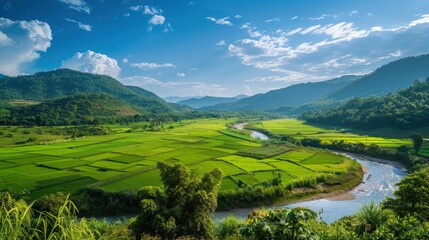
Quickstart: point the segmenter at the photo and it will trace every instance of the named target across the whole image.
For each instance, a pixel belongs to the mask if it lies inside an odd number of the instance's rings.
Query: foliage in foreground
[[[139,196],[142,196],[141,205],[141,212],[135,221],[129,226],[137,239],[141,238],[142,234],[146,234],[157,235],[167,239],[174,239],[181,236],[191,236],[204,239],[209,239],[213,238],[213,226],[211,214],[216,210],[217,204],[217,193],[223,177],[222,171],[218,168],[206,173],[201,177],[194,173],[188,168],[181,164],[172,165],[159,161],[157,165],[160,170],[162,182],[165,190],[163,191],[158,187],[146,187],[140,190]]]
[[[215,225],[210,217],[216,205],[216,194],[222,175],[220,171],[215,169],[199,178],[183,165],[171,165],[159,163],[165,185],[165,190],[158,187],[145,187],[140,192],[142,207],[142,213],[129,224],[110,223],[105,220],[85,219],[77,219],[75,215],[77,209],[65,194],[57,194],[42,198],[33,204],[27,204],[24,200],[15,199],[5,192],[0,194],[0,239],[131,239],[130,228],[135,238],[152,239],[212,239],[267,239],[272,240],[289,239],[293,240],[304,239],[346,240],[353,239],[378,239],[382,240],[399,239],[415,240],[429,239],[428,203],[429,185],[429,168],[406,176],[400,183],[395,195],[396,199],[388,199],[381,205],[370,204],[363,207],[357,214],[344,217],[331,224],[316,221],[317,214],[306,208],[262,210],[252,212],[246,221],[242,222],[231,216]]]

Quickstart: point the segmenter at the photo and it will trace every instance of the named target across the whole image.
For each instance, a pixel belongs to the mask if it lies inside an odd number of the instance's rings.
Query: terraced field
[[[225,174],[225,178],[222,184],[222,189],[235,189],[239,180],[249,184],[253,184],[271,179],[278,174],[282,175],[283,182],[288,182],[308,176],[314,176],[320,174],[330,174],[346,171],[354,162],[341,156],[335,155],[325,151],[308,148],[264,148],[261,143],[247,136],[228,131],[225,126],[228,121],[224,120],[205,119],[196,121],[187,121],[180,126],[160,132],[128,131],[131,127],[118,126],[113,127],[116,133],[103,136],[90,136],[71,141],[66,141],[40,145],[12,145],[0,147],[0,188],[7,188],[16,192],[29,190],[32,198],[59,191],[71,192],[86,186],[99,187],[108,190],[114,191],[139,188],[143,186],[160,184],[159,172],[156,167],[157,161],[166,161],[174,163],[182,163],[203,173],[217,167],[221,168]],[[246,153],[246,156],[234,154],[238,152]],[[253,153],[257,158],[252,157]]]
[[[298,139],[309,138],[320,138],[324,143],[328,143],[332,140],[342,140],[353,143],[363,143],[368,145],[373,143],[385,148],[396,148],[402,145],[405,145],[412,148],[412,142],[407,138],[412,132],[403,132],[396,130],[396,132],[400,132],[397,137],[383,136],[382,131],[374,132],[372,135],[370,131],[366,132],[355,133],[346,129],[327,127],[329,126],[316,126],[307,124],[303,121],[295,119],[282,119],[280,120],[272,120],[255,123],[254,126],[258,128],[263,128],[277,134],[290,135]]]

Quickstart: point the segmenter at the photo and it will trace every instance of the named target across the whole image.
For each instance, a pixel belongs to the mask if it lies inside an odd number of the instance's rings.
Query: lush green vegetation
[[[248,128],[265,131],[265,133],[269,132],[273,137],[277,137],[289,141],[299,140],[300,141],[304,140],[305,145],[311,145],[312,139],[314,141],[312,146],[319,147],[332,148],[338,146],[337,150],[340,150],[371,154],[370,152],[358,151],[354,151],[353,149],[373,147],[381,150],[385,150],[385,154],[373,155],[380,157],[388,157],[395,154],[401,147],[405,146],[408,151],[415,153],[412,140],[409,136],[415,131],[425,135],[429,135],[429,127],[423,127],[411,130],[406,130],[387,128],[383,128],[368,130],[359,130],[336,127],[325,125],[307,123],[301,120],[293,119],[279,119],[277,120],[270,120],[255,122],[246,126]],[[429,156],[429,142],[424,141],[420,148],[419,155],[424,156]]]
[[[302,117],[310,123],[316,123],[329,124],[337,126],[343,126],[352,128],[369,129],[384,127],[392,127],[404,129],[411,129],[426,126],[429,121],[429,79],[423,82],[415,82],[413,86],[385,97],[369,98],[360,98],[352,99],[342,106],[338,108],[323,112],[316,112],[303,114]]]
[[[345,240],[350,239],[404,239],[417,240],[429,238],[428,204],[426,200],[429,195],[429,168],[410,174],[401,181],[393,199],[388,199],[379,206],[372,203],[364,206],[357,214],[344,217],[331,224],[316,220],[318,215],[309,209],[303,208],[269,210],[263,209],[249,213],[247,220],[242,222],[231,216],[215,224],[210,215],[216,207],[216,196],[222,175],[220,169],[215,169],[201,176],[194,176],[188,167],[178,164],[173,165],[160,162],[161,175],[164,188],[154,187],[145,187],[140,190],[141,214],[125,223],[109,223],[104,220],[86,219],[77,219],[75,214],[77,210],[66,194],[58,194],[44,197],[29,205],[23,200],[4,192],[0,194],[0,238],[5,239],[169,239],[267,239],[273,240],[288,239],[294,240],[303,239]]]
[[[0,148],[1,179],[0,186],[15,192],[29,192],[29,200],[43,195],[60,191],[67,192],[76,192],[77,197],[73,197],[85,214],[95,213],[102,214],[101,205],[107,213],[131,212],[136,209],[136,190],[144,186],[161,185],[157,162],[181,163],[196,171],[206,172],[215,167],[221,168],[225,176],[221,182],[222,207],[226,208],[238,205],[253,205],[300,197],[288,192],[295,186],[306,186],[313,195],[323,190],[317,189],[317,184],[337,176],[344,177],[343,181],[335,180],[343,183],[342,188],[351,188],[360,182],[360,168],[352,161],[342,156],[316,149],[297,147],[291,144],[262,147],[262,143],[236,131],[229,131],[225,125],[232,120],[201,119],[196,121],[189,120],[158,127],[158,131],[153,131],[148,127],[149,123],[132,124],[128,126],[110,125],[102,135],[80,137],[75,134],[75,138],[62,136],[57,141],[46,139],[45,133],[50,131],[73,132],[74,128],[56,127],[49,128],[37,127],[33,128],[3,127],[7,131],[19,133],[23,139],[32,138],[36,140],[17,145],[4,135],[0,139],[7,146]],[[121,208],[116,205],[129,189],[132,193],[128,199],[130,208]],[[261,193],[259,188],[264,186],[267,190],[264,199],[254,201]],[[351,181],[344,174],[356,172],[353,176],[358,181]],[[101,196],[106,199],[111,199],[112,204],[108,206],[101,200]],[[98,188],[105,191],[91,190],[81,190],[85,187]],[[252,197],[242,197],[245,191],[251,192]],[[40,144],[37,132],[42,132],[42,144]],[[276,184],[272,183],[275,178],[279,178]],[[27,136],[23,131],[30,131]],[[302,157],[303,151],[308,156]],[[54,138],[55,132],[50,132]],[[275,190],[276,188],[289,190]],[[277,186],[280,181],[282,186]]]

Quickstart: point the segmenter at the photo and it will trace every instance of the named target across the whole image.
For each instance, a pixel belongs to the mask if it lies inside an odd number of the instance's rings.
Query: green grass
[[[279,120],[270,120],[259,122],[252,125],[258,128],[263,128],[275,134],[290,135],[297,139],[310,138],[317,139],[321,139],[323,143],[329,143],[333,140],[344,140],[345,142],[356,143],[363,143],[368,145],[373,143],[385,148],[396,148],[402,145],[405,145],[411,147],[411,142],[408,136],[413,132],[421,130],[429,134],[429,128],[412,130],[408,131],[393,129],[379,129],[368,131],[346,129],[323,125],[314,125],[308,124],[303,121],[295,119],[281,119]]]
[[[184,121],[173,128],[158,132],[148,132],[142,131],[139,124],[127,126],[111,125],[112,134],[101,136],[90,136],[72,140],[62,141],[67,137],[60,134],[62,127],[46,128],[31,128],[29,134],[22,133],[28,128],[12,127],[0,127],[5,132],[16,133],[17,139],[21,139],[21,135],[41,134],[38,138],[43,139],[45,133],[49,137],[57,136],[56,141],[42,144],[35,143],[23,145],[15,145],[16,138],[8,139],[4,134],[0,136],[0,188],[7,188],[15,192],[30,190],[30,198],[58,191],[73,191],[88,186],[97,187],[112,191],[139,189],[143,186],[162,184],[156,164],[159,160],[174,163],[181,163],[201,173],[206,172],[218,167],[226,174],[221,186],[223,190],[237,188],[237,181],[240,180],[250,185],[271,179],[274,173],[280,173],[284,182],[300,179],[313,174],[330,174],[346,170],[351,160],[340,161],[336,155],[320,150],[308,148],[267,147],[247,136],[227,130],[226,123],[235,120],[211,119],[199,119],[201,120]],[[237,152],[250,154],[245,156],[236,155]],[[307,132],[319,132],[312,129],[308,128]]]

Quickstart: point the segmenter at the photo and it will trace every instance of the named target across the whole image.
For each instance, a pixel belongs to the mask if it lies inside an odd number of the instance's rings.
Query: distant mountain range
[[[330,93],[343,87],[355,80],[360,78],[362,76],[350,75],[345,76],[327,81],[312,83],[303,83],[294,85],[284,88],[270,91],[266,93],[257,95],[239,100],[235,102],[217,105],[205,108],[203,109],[212,110],[226,110],[235,111],[258,110],[276,109],[285,106],[298,106],[316,101],[326,96]]]
[[[253,96],[235,102],[218,104],[217,105],[201,108],[205,110],[220,110],[235,111],[258,110],[267,110],[271,111],[298,114],[308,110],[321,109],[331,107],[354,97],[384,96],[410,86],[416,80],[421,80],[429,77],[429,55],[425,54],[420,56],[403,58],[382,66],[371,73],[363,76],[350,75],[322,82],[297,84],[284,88],[270,91],[266,93]]]
[[[209,96],[198,98],[192,98],[184,100],[177,102],[177,104],[184,105],[194,108],[198,109],[204,107],[212,106],[217,104],[226,103],[230,103],[235,102],[241,99],[248,97],[247,95],[237,95],[239,96],[231,97],[215,97]]]
[[[9,77],[7,75],[0,74],[0,78],[2,78]]]
[[[164,100],[171,103],[176,103],[180,101],[185,100],[192,98],[198,98],[196,97],[191,96],[187,97],[173,96],[169,96],[167,97],[163,97]]]
[[[106,94],[117,99],[121,102],[130,106],[138,112],[143,113],[147,112],[152,113],[165,113],[179,111],[183,108],[166,102],[155,94],[151,92],[138,87],[124,85],[117,80],[108,76],[80,72],[67,69],[61,69],[53,71],[37,73],[33,75],[28,75],[22,76],[1,78],[0,83],[0,100],[9,100],[18,99],[38,101],[44,102],[77,94]]]

